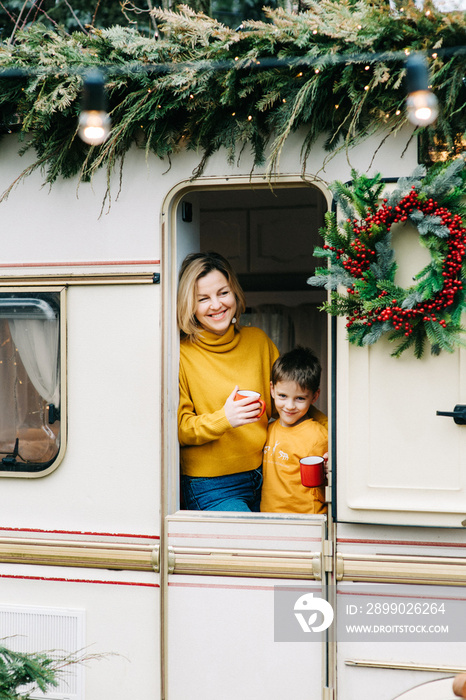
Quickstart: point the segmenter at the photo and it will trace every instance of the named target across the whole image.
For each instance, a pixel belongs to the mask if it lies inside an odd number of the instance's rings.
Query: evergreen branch
[[[5,700],[27,700],[36,695],[38,690],[45,693],[58,686],[61,675],[67,668],[76,664],[86,665],[92,661],[101,659],[114,654],[91,654],[83,650],[72,653],[64,653],[56,651],[40,652],[18,652],[7,647],[2,643],[8,641],[4,638],[0,643],[0,699]]]
[[[31,145],[40,158],[46,156],[49,182],[58,174],[67,177],[78,172],[89,178],[101,166],[111,172],[117,152],[121,156],[136,144],[167,160],[182,140],[201,151],[201,164],[205,164],[208,155],[224,147],[231,161],[246,143],[252,146],[255,164],[266,162],[269,176],[278,169],[282,149],[292,131],[303,127],[302,168],[318,136],[325,135],[330,153],[362,140],[384,122],[387,134],[397,134],[406,119],[397,113],[403,100],[404,49],[427,51],[433,49],[432,38],[446,45],[431,62],[431,79],[443,108],[435,126],[425,130],[427,138],[445,138],[451,153],[456,149],[455,135],[464,133],[465,98],[463,93],[464,57],[454,54],[455,46],[466,45],[466,31],[462,17],[451,14],[446,17],[432,9],[428,19],[423,11],[411,7],[402,17],[387,5],[327,0],[320,2],[311,1],[306,12],[294,13],[280,9],[267,11],[267,22],[246,22],[240,33],[182,5],[177,12],[157,9],[151,13],[161,32],[158,42],[141,35],[136,30],[120,27],[68,34],[62,29],[51,30],[34,23],[27,29],[15,32],[14,43],[0,44],[0,70],[19,70],[18,78],[0,80],[0,110],[19,116]],[[79,106],[79,82],[66,79],[65,72],[79,74],[91,66],[103,66],[109,79],[109,98],[114,126],[114,145],[86,163],[87,151],[74,146],[71,152],[57,157],[57,143],[71,143]],[[133,107],[132,94],[155,87],[140,115]],[[457,197],[451,189],[444,192],[439,179],[436,192],[444,197]],[[264,148],[271,142],[267,163]],[[445,181],[458,180],[449,173]]]

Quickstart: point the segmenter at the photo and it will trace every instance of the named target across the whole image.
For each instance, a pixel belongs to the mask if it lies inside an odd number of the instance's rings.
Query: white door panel
[[[351,346],[347,340],[346,319],[338,318],[337,323],[337,482],[338,491],[337,516],[340,521],[459,527],[466,516],[466,426],[457,425],[452,418],[437,416],[436,411],[452,411],[457,404],[466,404],[466,351],[441,352],[439,356],[431,356],[428,342],[422,359],[416,359],[410,348],[398,358],[390,357],[395,348],[385,337],[370,347]],[[393,247],[398,268],[395,282],[407,288],[413,283],[413,276],[427,265],[431,255],[420,245],[419,235],[413,227],[402,227],[393,231]]]
[[[337,585],[336,619],[338,700],[392,700],[399,697],[408,700],[448,700],[453,697],[452,676],[465,670],[466,646],[463,633],[463,622],[466,609],[466,595],[463,587],[399,584],[342,582]],[[443,679],[449,676],[449,686]],[[426,694],[421,694],[421,686]]]
[[[274,582],[269,579],[256,580],[208,577],[181,577],[169,584],[168,592],[169,598],[168,614],[170,621],[168,639],[168,699],[173,700],[219,700],[236,700],[241,697],[263,700],[281,700],[285,697],[292,697],[298,700],[320,697],[324,682],[322,665],[323,649],[319,643],[274,643]]]
[[[166,659],[167,700],[219,700],[235,700],[239,697],[253,697],[259,700],[280,700],[284,697],[306,700],[310,697],[319,698],[325,683],[325,645],[319,642],[299,643],[282,643],[274,641],[274,594],[276,586],[315,588],[318,597],[322,594],[321,582],[312,575],[319,570],[326,524],[324,516],[265,517],[261,515],[202,513],[182,511],[166,518],[168,561],[165,599]]]
[[[369,348],[350,347],[340,342],[338,389],[338,430],[337,437],[338,519],[346,521],[460,527],[466,513],[466,426],[458,425],[450,418],[436,415],[437,410],[452,411],[456,404],[466,403],[466,368],[464,351],[457,351],[452,355],[445,353],[437,357],[427,355],[419,361],[408,355],[397,360],[390,357],[390,344],[384,340]]]

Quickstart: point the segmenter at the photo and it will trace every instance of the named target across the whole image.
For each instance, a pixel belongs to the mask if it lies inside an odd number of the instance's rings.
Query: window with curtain
[[[60,366],[60,292],[0,292],[0,384],[1,390],[0,413],[0,475],[7,475],[16,472],[40,472],[51,466],[58,455],[61,435]]]

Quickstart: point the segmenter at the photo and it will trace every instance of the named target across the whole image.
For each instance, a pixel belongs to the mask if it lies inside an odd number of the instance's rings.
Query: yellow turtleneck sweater
[[[248,471],[258,468],[262,461],[262,450],[266,440],[268,420],[271,416],[270,375],[272,365],[279,353],[276,347],[261,329],[246,326],[239,331],[232,325],[222,337],[204,330],[198,341],[193,343],[187,340],[181,341],[180,356],[180,399],[178,417],[182,472],[190,476],[203,477],[212,477]],[[233,428],[226,417],[223,405],[237,384],[240,389],[259,391],[266,404],[266,411],[259,421],[249,425]]]

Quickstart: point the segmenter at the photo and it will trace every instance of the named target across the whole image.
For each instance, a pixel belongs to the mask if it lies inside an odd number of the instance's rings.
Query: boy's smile
[[[311,390],[303,389],[296,381],[279,381],[273,386],[271,382],[271,395],[274,400],[277,411],[279,415],[280,424],[286,428],[299,423],[306,419],[309,408],[318,398],[320,391],[312,392]]]

